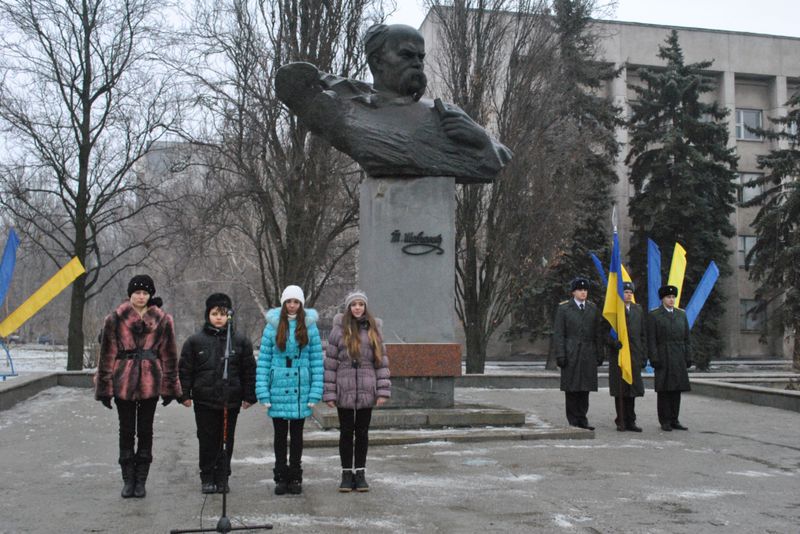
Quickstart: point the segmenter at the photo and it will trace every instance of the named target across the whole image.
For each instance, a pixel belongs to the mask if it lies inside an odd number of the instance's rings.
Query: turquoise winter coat
[[[271,403],[268,414],[272,418],[300,419],[310,416],[312,412],[307,403],[316,403],[321,400],[323,389],[323,355],[320,337],[316,322],[319,314],[313,309],[305,309],[305,319],[308,335],[309,343],[300,350],[295,337],[296,319],[290,320],[285,352],[281,350],[274,344],[280,317],[280,308],[272,308],[266,314],[267,323],[263,333],[258,359],[256,374],[256,394],[258,401],[265,404]]]

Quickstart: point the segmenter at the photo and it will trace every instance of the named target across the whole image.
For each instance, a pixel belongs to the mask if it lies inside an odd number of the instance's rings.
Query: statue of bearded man
[[[321,72],[313,65],[301,62],[288,64],[278,70],[275,83],[277,95],[310,131],[328,140],[332,145],[358,162],[372,178],[387,178],[453,176],[460,183],[489,183],[511,158],[511,151],[491,137],[487,131],[456,106],[423,97],[427,86],[427,79],[424,71],[425,43],[421,34],[409,25],[374,25],[367,31],[364,41],[368,64],[374,80],[374,85]]]

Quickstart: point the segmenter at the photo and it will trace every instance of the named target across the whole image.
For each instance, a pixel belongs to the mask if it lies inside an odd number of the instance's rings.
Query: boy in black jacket
[[[229,315],[232,305],[231,300],[226,294],[214,293],[206,300],[205,323],[202,329],[187,339],[182,348],[179,365],[179,374],[184,396],[180,400],[185,407],[194,407],[199,445],[199,462],[202,493],[228,492],[229,488],[225,482],[230,474],[230,461],[234,445],[234,434],[240,406],[246,409],[257,402],[255,394],[255,374],[256,366],[251,343],[248,339],[232,331],[232,341],[228,364],[228,420],[227,461],[223,461],[223,374]]]

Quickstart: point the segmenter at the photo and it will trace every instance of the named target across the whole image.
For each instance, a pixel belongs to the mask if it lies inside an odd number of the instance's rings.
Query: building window
[[[739,140],[752,140],[761,141],[763,138],[754,132],[750,131],[747,127],[752,128],[762,128],[762,111],[760,110],[736,109],[736,138]]]
[[[755,310],[760,306],[761,302],[757,300],[747,299],[740,299],[740,306],[741,311],[740,322],[740,329],[743,331],[762,331],[766,322],[766,312],[763,308],[757,311]]]
[[[754,185],[748,186],[747,184],[763,176],[763,173],[738,173],[739,183],[738,192],[737,190],[739,204],[748,202],[762,194],[763,190],[763,184]]]
[[[752,249],[756,242],[756,236],[746,235],[739,235],[738,238],[738,248],[737,252],[738,262],[738,266],[741,268],[745,268],[745,260],[747,256]]]

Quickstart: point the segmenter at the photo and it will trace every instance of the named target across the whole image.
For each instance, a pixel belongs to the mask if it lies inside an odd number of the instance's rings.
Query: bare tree
[[[144,261],[158,243],[165,228],[151,225],[145,214],[163,203],[160,184],[140,183],[131,171],[145,152],[177,119],[180,108],[174,98],[171,77],[156,63],[158,51],[164,48],[160,30],[163,3],[150,0],[105,1],[101,0],[0,0],[3,55],[0,78],[0,119],[4,126],[1,205],[23,226],[26,237],[36,243],[56,266],[75,256],[86,266],[87,274],[77,279],[72,288],[68,334],[68,370],[82,368],[84,345],[84,305],[119,273]]]
[[[432,19],[441,51],[434,78],[452,100],[478,121],[493,128],[501,141],[515,152],[512,162],[491,186],[463,185],[458,189],[456,230],[457,248],[456,311],[463,324],[466,341],[466,369],[468,373],[483,373],[488,341],[509,316],[531,278],[543,277],[548,265],[575,227],[575,195],[585,184],[584,178],[571,172],[576,144],[584,141],[579,134],[580,127],[570,118],[561,94],[564,77],[560,64],[558,37],[545,0],[519,0],[432,2]]]
[[[373,0],[312,0],[304,1],[232,0],[224,1],[198,1],[187,37],[195,53],[188,58],[176,58],[176,65],[187,63],[195,67],[183,71],[200,89],[196,99],[205,127],[184,132],[188,140],[212,154],[208,169],[209,187],[214,217],[224,243],[243,242],[244,247],[235,247],[238,260],[256,263],[261,280],[253,289],[259,291],[266,307],[277,304],[282,286],[295,282],[305,288],[308,304],[313,304],[344,258],[357,246],[358,186],[363,175],[351,160],[301,126],[275,96],[273,82],[276,69],[290,61],[309,61],[322,70],[353,78],[363,75],[365,63],[359,37],[371,23],[382,19],[386,2]]]

